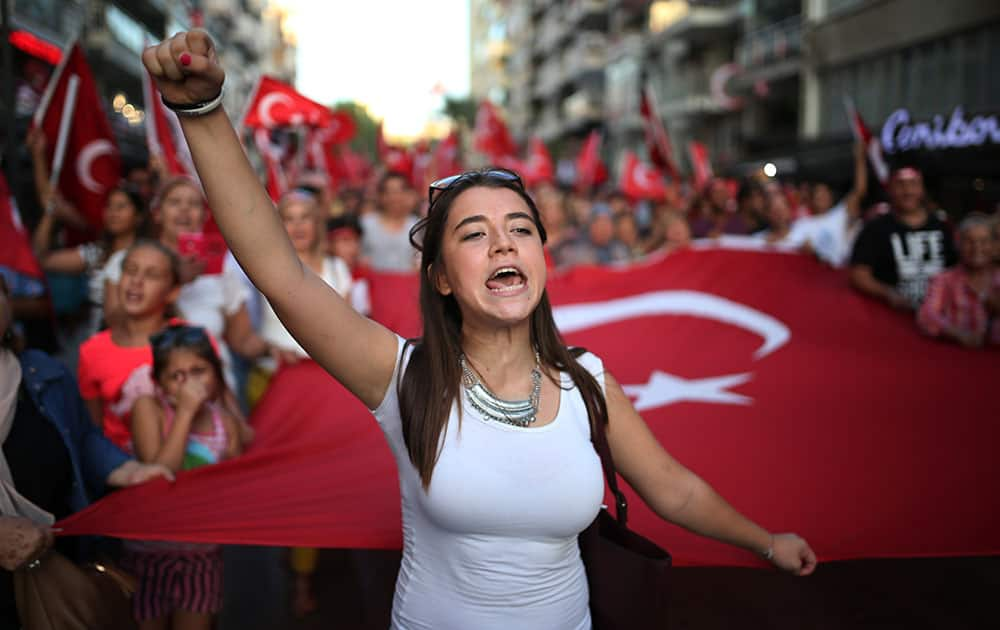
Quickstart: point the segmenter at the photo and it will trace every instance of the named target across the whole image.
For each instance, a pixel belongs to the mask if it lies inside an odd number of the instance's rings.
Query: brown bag
[[[606,509],[602,508],[593,523],[579,535],[579,543],[589,585],[591,618],[594,630],[660,630],[667,627],[671,555],[652,542],[627,528],[627,501],[617,486],[616,471],[604,430],[592,430],[591,439],[601,459],[606,481],[615,498],[617,518],[612,517]]]
[[[23,567],[14,572],[16,603],[23,630],[132,630],[137,627],[132,615],[131,596],[135,589],[135,579],[109,564],[93,563],[79,566],[56,551],[50,551],[31,568]]]

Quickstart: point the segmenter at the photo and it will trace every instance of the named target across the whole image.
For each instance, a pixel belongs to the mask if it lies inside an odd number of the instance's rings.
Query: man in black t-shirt
[[[856,289],[867,295],[883,301],[895,308],[913,310],[919,307],[931,277],[957,262],[957,253],[950,229],[944,222],[928,211],[924,205],[924,188],[921,174],[914,168],[903,168],[894,172],[890,180],[889,189],[892,211],[869,222],[859,234],[851,256],[851,282]]]

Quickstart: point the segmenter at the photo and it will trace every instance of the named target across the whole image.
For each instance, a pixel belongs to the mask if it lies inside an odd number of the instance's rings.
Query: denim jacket
[[[93,422],[81,397],[75,380],[66,367],[60,362],[37,350],[27,350],[19,356],[22,369],[22,381],[38,410],[60,433],[71,460],[74,477],[69,505],[73,512],[81,510],[107,491],[106,479],[113,470],[130,458],[105,437]]]

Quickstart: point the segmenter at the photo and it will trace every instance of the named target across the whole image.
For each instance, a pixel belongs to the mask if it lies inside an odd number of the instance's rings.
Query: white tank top
[[[418,473],[409,458],[403,438],[398,395],[397,368],[382,402],[374,412],[398,464],[402,504],[403,555],[393,603],[392,629],[477,630],[586,630],[591,627],[588,587],[576,536],[596,518],[605,492],[600,460],[591,443],[587,413],[582,397],[569,376],[564,373],[558,414],[552,423],[536,428],[520,428],[483,419],[462,396],[462,422],[453,406],[429,489],[425,493]],[[595,355],[585,354],[577,360],[604,386],[603,364]],[[400,337],[398,361],[409,361],[410,352],[402,359],[404,340]]]

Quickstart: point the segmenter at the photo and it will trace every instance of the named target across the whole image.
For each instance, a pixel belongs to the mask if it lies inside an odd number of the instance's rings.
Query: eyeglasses
[[[471,179],[481,179],[515,183],[519,187],[523,189],[524,185],[519,175],[513,171],[506,169],[492,169],[483,171],[469,171],[440,179],[435,181],[430,184],[428,194],[428,204],[432,206],[436,198],[436,193],[442,193],[452,188],[459,183]]]
[[[181,325],[171,325],[161,331],[150,336],[150,341],[153,348],[158,350],[171,347],[176,344],[193,344],[204,343],[209,341],[208,337],[204,329],[200,327]]]

